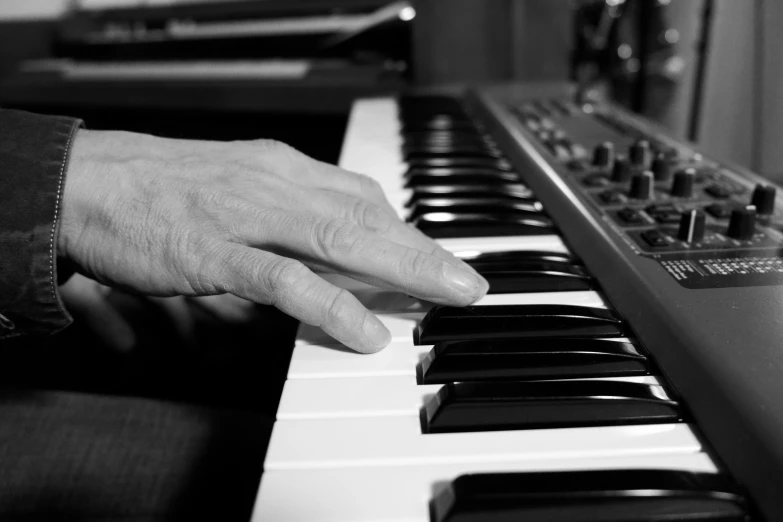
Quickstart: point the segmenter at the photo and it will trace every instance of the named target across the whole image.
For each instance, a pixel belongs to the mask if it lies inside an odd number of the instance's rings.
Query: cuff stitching
[[[59,171],[57,194],[55,203],[54,218],[52,225],[50,239],[49,264],[49,271],[51,291],[54,302],[58,303],[58,307],[62,308],[58,297],[55,270],[55,255],[59,214],[60,204],[63,194],[63,187],[65,170],[70,152],[71,144],[79,125],[72,125]]]

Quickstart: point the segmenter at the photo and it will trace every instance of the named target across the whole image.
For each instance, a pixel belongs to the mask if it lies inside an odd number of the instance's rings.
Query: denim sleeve
[[[73,137],[81,122],[76,119],[58,116],[45,116],[19,111],[0,109],[0,339],[21,334],[51,334],[70,324],[71,320],[59,297],[57,281],[57,252],[58,216],[61,204],[68,153]]]

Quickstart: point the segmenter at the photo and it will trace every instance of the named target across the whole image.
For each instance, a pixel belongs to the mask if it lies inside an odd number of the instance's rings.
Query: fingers
[[[275,173],[302,186],[323,189],[350,195],[373,203],[395,217],[396,213],[386,198],[380,185],[370,177],[352,172],[343,169],[314,159],[282,143],[264,140],[249,143],[255,150],[256,161],[270,171]]]
[[[189,298],[190,302],[206,310],[211,313],[219,319],[226,322],[239,324],[248,322],[256,316],[256,308],[254,303],[231,294],[222,294],[218,295],[193,297]]]
[[[68,309],[87,324],[88,328],[110,348],[119,352],[128,352],[135,346],[136,336],[130,325],[108,300],[108,287],[76,273],[60,290],[61,295]]]
[[[336,166],[315,160],[282,143],[266,140],[251,142],[257,158],[269,171],[281,174],[285,179],[306,187],[307,208],[320,213],[326,217],[347,219],[368,230],[383,233],[391,240],[436,256],[469,271],[473,270],[460,260],[419,231],[403,223],[388,201],[379,183],[370,177],[345,170]]]
[[[338,272],[358,280],[384,288],[397,290],[436,303],[463,306],[473,303],[484,295],[489,287],[486,281],[475,273],[420,250],[396,243],[378,234],[367,231],[348,221],[335,219],[327,220],[312,215],[276,212],[268,213],[263,220],[244,220],[237,228],[239,242],[300,260],[314,268]]]
[[[226,254],[214,276],[221,280],[217,284],[233,294],[258,303],[273,305],[282,311],[308,324],[320,327],[336,340],[361,353],[374,353],[389,344],[391,336],[386,327],[351,294],[328,283],[313,273],[300,262],[255,249],[233,244],[226,248]]]
[[[195,348],[198,344],[196,328],[196,319],[192,311],[189,306],[188,300],[183,296],[176,296],[174,297],[149,297],[150,301],[156,303],[169,320],[170,323],[176,332],[179,340],[188,347]]]
[[[366,200],[345,194],[319,190],[309,190],[304,193],[302,198],[307,204],[307,209],[328,219],[340,219],[349,221],[368,231],[377,233],[393,242],[436,256],[443,260],[469,271],[474,271],[471,267],[419,231],[386,212],[380,207]]]

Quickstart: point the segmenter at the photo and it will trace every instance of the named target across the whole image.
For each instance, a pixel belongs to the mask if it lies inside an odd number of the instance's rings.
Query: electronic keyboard
[[[491,282],[487,296],[468,308],[437,306],[334,275],[331,281],[353,292],[392,331],[392,344],[375,355],[359,355],[336,343],[319,329],[303,325],[299,330],[266,459],[253,521],[527,521],[718,521],[783,520],[783,340],[783,212],[776,200],[776,186],[745,170],[702,155],[694,146],[669,138],[661,129],[613,105],[580,98],[565,84],[495,85],[473,91],[359,100],[353,107],[340,163],[343,168],[371,175],[382,185],[399,215],[471,265]]]

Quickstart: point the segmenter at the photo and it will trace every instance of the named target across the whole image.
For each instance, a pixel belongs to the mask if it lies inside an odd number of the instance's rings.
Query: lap
[[[141,335],[138,349],[129,354],[111,354],[78,326],[47,341],[20,339],[0,345],[0,407],[0,520],[195,520],[248,521],[258,486],[279,394],[285,375],[295,323],[267,310],[256,324],[245,328],[213,326],[198,333],[199,345],[182,345],[166,330],[154,324],[154,313],[137,315],[135,320],[154,325]]]

